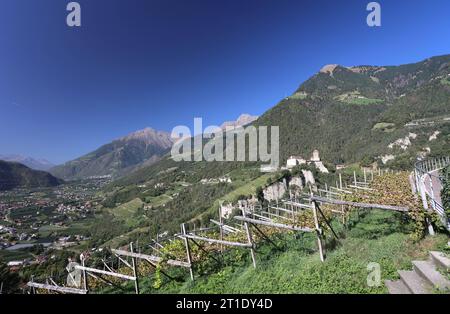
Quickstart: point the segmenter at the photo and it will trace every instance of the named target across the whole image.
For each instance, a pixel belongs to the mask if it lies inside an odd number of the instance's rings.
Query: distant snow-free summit
[[[38,159],[26,156],[15,154],[9,154],[5,155],[0,155],[0,160],[6,161],[9,162],[13,162],[20,163],[32,169],[37,170],[46,171],[50,169],[55,166],[55,165],[45,159],[39,158]]]
[[[59,166],[54,167],[50,171],[53,175],[67,180],[87,178],[88,177],[109,175],[113,177],[119,176],[129,172],[143,165],[149,165],[157,161],[170,150],[172,143],[170,133],[162,131],[158,131],[148,127],[142,130],[136,131],[102,146],[96,150],[79,158]]]
[[[247,125],[257,120],[258,118],[258,116],[254,116],[249,114],[241,114],[236,121],[228,121],[224,122],[221,126],[222,129],[231,128],[236,128],[238,127]]]

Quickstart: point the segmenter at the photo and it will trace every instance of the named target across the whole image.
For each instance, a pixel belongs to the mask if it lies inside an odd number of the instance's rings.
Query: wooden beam
[[[37,282],[28,282],[27,285],[28,286],[33,288],[42,289],[64,293],[73,294],[87,294],[87,291],[82,289],[73,288],[57,286],[45,284],[35,283]]]
[[[333,190],[343,193],[348,194],[352,194],[354,193],[348,190],[343,189],[341,188],[331,187],[331,190]]]
[[[373,204],[365,203],[361,203],[346,201],[325,198],[316,196],[312,196],[310,201],[317,201],[323,203],[333,204],[338,205],[346,205],[355,207],[379,209],[396,211],[403,212],[408,212],[410,208],[404,207],[393,206],[387,205]]]
[[[83,277],[83,284],[84,290],[88,291],[89,289],[88,282],[88,278],[87,274],[85,270],[82,271]],[[81,259],[82,266],[84,267],[85,265],[85,259],[84,255]]]
[[[311,205],[305,204],[300,203],[291,201],[284,201],[282,202],[286,204],[287,205],[291,205],[301,208],[308,209],[312,209]],[[305,200],[307,200],[306,197]]]
[[[269,208],[284,212],[289,214],[292,215],[293,213],[293,211],[292,210],[288,210],[280,207],[269,206]],[[295,213],[297,213],[297,211],[294,212]]]
[[[104,259],[102,259],[102,261],[104,265],[108,270],[108,271],[115,272],[117,272],[115,270],[108,266]]]
[[[375,191],[375,190],[370,188],[358,186],[353,185],[349,185],[350,189],[351,188],[367,191]]]
[[[318,190],[323,192],[327,194],[335,195],[340,196],[341,194],[342,193],[338,193],[327,190],[318,189]]]
[[[254,213],[248,213],[252,216],[257,217],[264,220],[265,221],[272,222],[272,219],[268,217],[265,217],[265,216]],[[260,212],[263,214],[265,214],[263,213],[267,214],[267,212]]]
[[[185,243],[185,245],[187,257],[188,262],[190,266],[189,268],[191,280],[194,281],[194,277],[192,263],[192,259],[189,242],[187,237],[182,237]],[[181,226],[181,229],[183,236],[187,235],[186,234],[186,230],[184,222]]]
[[[294,231],[309,232],[314,232],[314,229],[309,228],[305,227],[298,227],[291,225],[287,225],[279,223],[270,222],[259,220],[244,217],[240,216],[235,216],[234,219],[235,219],[253,224],[257,224],[262,225],[273,227],[283,229]]]
[[[217,239],[213,239],[190,234],[186,234],[181,236],[182,237],[186,237],[186,238],[195,240],[204,241],[210,243],[214,243],[226,245],[230,246],[247,247],[247,248],[252,247],[252,245],[248,243],[233,242],[227,241],[222,241]]]
[[[120,268],[120,262],[121,260],[123,264],[124,263],[127,267],[132,268],[132,266],[128,263],[129,262],[123,259],[117,254],[115,254],[116,256],[119,260],[119,267],[117,268]]]
[[[135,283],[135,290],[136,294],[139,294],[139,281],[137,265],[137,261],[136,257],[132,257],[132,263],[133,275],[135,279],[134,281]],[[130,250],[133,254],[134,251],[133,248],[133,244],[131,241],[130,246]]]
[[[157,256],[138,253],[130,252],[122,250],[111,249],[113,250],[111,250],[114,254],[118,255],[132,257],[147,260],[154,263],[159,263],[163,261],[163,259],[162,258]],[[177,266],[189,268],[191,264],[182,261],[174,260],[170,259],[166,261],[166,263],[173,266]]]
[[[75,268],[83,271],[101,274],[107,275],[123,279],[127,280],[131,280],[135,281],[136,279],[135,277],[122,274],[116,273],[111,272],[97,269],[88,267],[81,266],[77,265]]]
[[[196,232],[194,233],[207,232],[213,230],[217,229],[215,228],[217,227],[204,227],[206,228],[201,228],[193,230],[191,230],[189,231],[193,233]]]
[[[322,244],[322,231],[320,228],[318,220],[317,211],[317,205],[314,201],[313,204],[313,212],[315,225],[317,237],[319,252],[321,261],[324,262],[324,256]]]
[[[289,217],[282,216],[268,212],[265,212],[268,216],[278,218],[283,219],[290,222],[293,222],[293,219],[291,218],[287,218]],[[269,220],[272,222],[273,222],[273,220]]]
[[[224,230],[225,231],[233,233],[238,232],[242,232],[242,230],[240,230],[231,226],[225,224],[214,220],[212,219],[209,220],[214,224],[219,225],[217,226],[222,226]]]
[[[246,232],[248,243],[250,246],[251,256],[254,269],[255,267],[256,269],[256,259],[254,247],[253,242],[253,238],[249,227],[247,222],[245,220],[244,222],[244,227]],[[244,218],[246,218],[246,214],[245,210],[242,210],[242,214]]]
[[[223,221],[222,212],[222,206],[219,206],[219,220],[220,236],[220,240],[223,241],[224,237]],[[223,244],[221,244],[220,247],[220,251],[223,252]]]

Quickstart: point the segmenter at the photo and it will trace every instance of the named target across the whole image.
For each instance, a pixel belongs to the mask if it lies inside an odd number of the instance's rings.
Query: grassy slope
[[[141,227],[143,228],[138,228],[131,231],[125,234],[116,237],[108,241],[101,245],[103,247],[107,247],[116,248],[120,246],[124,241],[129,241],[130,237],[141,234],[145,234],[149,232],[149,227]]]
[[[138,198],[136,198],[126,203],[109,210],[116,217],[124,219],[127,223],[127,224],[131,224],[133,220],[133,217],[137,211],[137,210],[143,206],[143,201]]]
[[[232,268],[226,268],[219,273],[208,278],[204,278],[197,283],[193,284],[187,283],[180,287],[167,288],[166,292],[197,293],[329,293],[383,293],[387,292],[384,285],[374,288],[367,287],[366,280],[368,274],[367,265],[371,262],[378,262],[381,266],[383,280],[397,278],[396,269],[410,267],[410,262],[413,257],[407,253],[419,253],[412,249],[412,244],[408,243],[406,235],[394,234],[378,240],[365,241],[360,239],[349,239],[344,242],[343,246],[329,255],[326,263],[321,263],[317,254],[309,255],[305,252],[289,250],[276,257],[260,262],[258,267],[255,271],[250,265],[233,272]],[[406,249],[411,252],[402,253]],[[420,252],[422,256],[426,252]]]
[[[170,282],[164,279],[164,283],[159,290],[152,287],[154,279],[144,279],[141,284],[142,293],[191,293],[195,294],[206,293],[388,293],[383,282],[387,279],[398,279],[397,269],[411,269],[411,261],[417,259],[425,259],[429,250],[436,249],[442,249],[448,239],[444,236],[429,237],[418,243],[413,243],[408,235],[400,233],[394,233],[374,240],[350,237],[342,241],[342,245],[329,253],[325,262],[321,262],[315,250],[314,236],[306,236],[300,239],[295,239],[290,235],[283,251],[278,252],[266,244],[259,247],[257,257],[257,268],[253,269],[248,254],[244,251],[236,250],[226,253],[225,260],[233,264],[218,268],[209,275],[197,277],[195,282],[191,282],[186,276],[183,283]],[[377,287],[370,287],[366,284],[368,274],[367,265],[372,262],[380,263],[381,269],[381,285]],[[134,288],[130,285],[125,289],[132,294]],[[118,291],[107,289],[102,292],[118,293]]]
[[[218,207],[220,201],[229,202],[235,202],[239,196],[244,195],[248,196],[249,195],[255,194],[257,188],[264,185],[267,181],[270,178],[274,176],[271,174],[265,174],[253,180],[243,184],[243,185],[234,190],[220,198],[220,199],[216,201],[212,207],[217,208],[217,205]]]

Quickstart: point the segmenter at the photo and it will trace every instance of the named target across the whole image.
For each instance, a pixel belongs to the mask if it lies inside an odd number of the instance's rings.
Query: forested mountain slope
[[[45,187],[56,186],[64,182],[48,173],[43,171],[33,170],[19,163],[2,161],[0,159],[0,190],[8,190],[19,187],[25,187],[29,188],[40,187]]]

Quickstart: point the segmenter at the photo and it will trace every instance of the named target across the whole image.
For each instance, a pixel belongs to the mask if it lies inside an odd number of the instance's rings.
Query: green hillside
[[[155,286],[158,277],[154,274],[140,282],[141,293],[186,293],[190,294],[219,293],[366,293],[375,294],[388,293],[383,281],[398,279],[397,269],[410,269],[412,260],[426,258],[429,250],[442,250],[446,245],[447,237],[443,235],[435,237],[428,237],[418,242],[413,242],[407,232],[407,226],[401,226],[395,214],[375,211],[371,213],[365,213],[353,221],[353,228],[344,232],[341,228],[340,235],[344,236],[339,245],[328,243],[329,252],[324,263],[320,262],[315,236],[311,234],[299,235],[287,234],[273,238],[279,249],[266,242],[257,247],[257,269],[253,268],[248,250],[242,249],[233,249],[224,253],[221,266],[211,258],[196,266],[196,278],[193,283],[185,270],[170,268],[170,275],[181,276],[182,281],[171,281],[164,277],[160,286]],[[381,271],[381,281],[379,286],[369,287],[367,281],[369,263],[379,263]],[[134,285],[124,283],[122,292],[115,288],[103,288],[102,293],[134,293]],[[380,224],[380,221],[389,221],[393,225]]]
[[[278,125],[280,129],[280,142],[281,160],[285,160],[291,155],[309,155],[313,149],[319,149],[321,155],[326,161],[338,164],[358,161],[366,157],[374,159],[379,156],[392,153],[407,157],[411,165],[421,147],[415,147],[403,152],[395,152],[387,148],[389,144],[406,135],[411,131],[404,125],[416,119],[431,118],[450,113],[450,86],[440,82],[450,74],[450,55],[428,59],[419,63],[399,66],[379,67],[364,66],[348,68],[338,66],[331,72],[320,72],[301,85],[294,95],[300,94],[304,97],[288,97],[259,118],[255,125]],[[428,137],[436,130],[441,130],[442,138],[449,136],[448,129],[442,125],[430,126],[414,130],[419,136]],[[441,141],[433,148],[450,152],[450,141]],[[395,124],[388,133],[380,131],[379,124]],[[420,140],[424,146],[436,144]]]
[[[32,188],[39,187],[47,187],[60,185],[64,182],[57,178],[46,172],[42,171],[33,170],[21,164],[13,162],[6,162],[0,160],[0,190],[8,190],[20,187]]]

